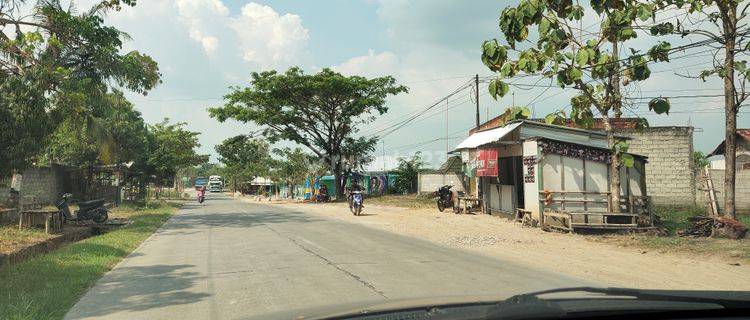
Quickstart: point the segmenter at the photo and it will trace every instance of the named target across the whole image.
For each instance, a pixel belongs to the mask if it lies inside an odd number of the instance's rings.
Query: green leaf
[[[497,43],[493,41],[485,41],[483,45],[484,53],[486,55],[490,57],[494,57],[497,50]]]
[[[576,56],[576,60],[579,66],[582,67],[586,65],[588,63],[589,59],[589,54],[588,50],[584,49],[582,49],[578,51]]]
[[[498,81],[498,86],[499,84],[498,90],[498,94],[500,97],[504,97],[509,91],[509,86],[507,83],[500,81]]]
[[[620,159],[623,166],[628,167],[633,167],[634,163],[634,157],[630,154],[625,153],[620,155]]]
[[[518,67],[523,70],[526,69],[526,64],[527,66],[528,59],[524,58],[522,58],[518,60]]]
[[[523,117],[524,118],[529,119],[527,118],[531,117],[531,111],[529,108],[525,107],[517,107],[521,110],[519,110],[519,115]]]
[[[494,98],[492,99],[497,99],[497,94],[498,84],[499,80],[495,79],[491,80],[488,86],[488,88],[490,95]]]
[[[670,106],[669,100],[667,98],[659,97],[660,98],[655,98],[650,101],[649,104],[649,110],[651,110],[658,114],[663,114],[661,113],[669,114]]]
[[[564,55],[568,60],[572,60],[574,57],[573,53],[571,52],[565,52]]]
[[[653,10],[649,4],[642,3],[640,4],[639,4],[637,8],[637,12],[638,18],[642,21],[646,21],[651,18],[653,14]]]
[[[746,65],[746,61],[742,60],[744,61],[735,61],[734,66],[735,70],[741,73],[745,73],[745,72],[747,69]]]
[[[511,77],[515,75],[514,69],[512,63],[508,62],[507,62],[502,66],[500,71],[502,76],[506,78]]]
[[[569,70],[569,75],[571,80],[575,82],[576,81],[580,80],[582,78],[583,74],[581,69],[575,68],[574,67]]]
[[[617,141],[613,146],[613,150],[617,155],[627,152],[629,147],[629,143],[626,141],[625,141],[619,140],[621,141]]]
[[[509,89],[509,85],[499,79],[493,79],[490,83],[488,87],[490,95],[497,101],[498,97],[503,97],[508,93]]]
[[[665,22],[667,23],[663,23],[652,26],[650,29],[651,34],[655,36],[660,35],[666,35],[674,32],[674,25],[669,22]]]
[[[551,24],[549,20],[544,18],[540,21],[538,29],[540,37],[545,37],[550,29]]]
[[[636,123],[636,131],[641,132],[646,128],[650,127],[649,126],[648,120],[645,118],[637,118]]]

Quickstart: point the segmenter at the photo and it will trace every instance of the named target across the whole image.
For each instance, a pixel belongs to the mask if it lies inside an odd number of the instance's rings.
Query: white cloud
[[[175,5],[177,8],[180,19],[187,27],[190,38],[200,43],[205,51],[208,55],[213,55],[218,47],[219,43],[219,39],[211,33],[229,15],[229,9],[225,6],[221,0],[176,0]]]
[[[230,20],[230,26],[235,32],[239,40],[239,44],[243,59],[249,62],[255,63],[264,68],[283,66],[295,63],[305,47],[309,38],[309,32],[302,24],[302,20],[298,15],[288,13],[281,16],[271,7],[251,2],[243,6],[240,15]]]
[[[349,75],[378,76],[388,75],[391,74],[399,69],[399,61],[396,55],[392,52],[387,51],[377,54],[376,55],[374,49],[369,49],[367,55],[354,57],[346,61],[339,65],[333,67],[334,70],[343,74]]]

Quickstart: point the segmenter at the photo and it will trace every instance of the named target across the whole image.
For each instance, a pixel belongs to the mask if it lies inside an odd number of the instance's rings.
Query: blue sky
[[[466,81],[474,74],[490,75],[479,59],[479,46],[483,40],[500,36],[497,21],[501,9],[510,3],[501,1],[384,1],[370,0],[290,1],[170,0],[140,0],[138,6],[109,14],[106,21],[129,33],[132,38],[126,45],[127,50],[139,50],[153,56],[159,63],[165,82],[146,97],[134,95],[129,96],[151,124],[167,116],[175,121],[187,122],[190,129],[201,132],[202,153],[213,153],[213,146],[226,138],[251,131],[251,125],[232,122],[220,123],[208,117],[206,108],[221,105],[221,96],[229,91],[228,86],[245,86],[250,72],[299,66],[311,73],[328,66],[343,73],[370,76],[392,75],[411,88],[410,93],[389,100],[390,112],[363,131],[374,131],[430,104]],[[419,143],[446,136],[445,113],[436,112],[429,117],[414,123],[385,138],[377,153],[385,149],[387,166],[392,166],[395,158],[419,150],[425,151],[431,164],[439,163],[446,147],[445,141]],[[715,110],[720,99],[696,99],[673,100],[673,114],[669,116],[647,116],[652,125],[695,125],[700,132],[696,132],[695,150],[708,151],[722,139],[723,125],[722,114]],[[633,96],[643,96],[706,93],[721,93],[719,82],[703,82],[676,77],[675,70],[695,73],[695,66],[709,57],[694,57],[652,67],[654,76],[630,91]],[[514,100],[519,106],[534,101],[535,115],[540,116],[567,105],[570,94],[557,88],[514,89],[515,94],[499,101],[491,101],[483,86],[480,100],[482,121],[500,113]],[[449,147],[455,146],[474,121],[474,108],[467,91],[449,101]],[[749,115],[740,115],[739,126],[750,127]],[[93,0],[78,0],[82,8]],[[382,166],[382,159],[377,159],[375,168]],[[647,113],[644,107],[632,112]]]

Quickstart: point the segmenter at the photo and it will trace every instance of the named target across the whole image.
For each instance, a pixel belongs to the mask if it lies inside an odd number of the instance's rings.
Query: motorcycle
[[[82,202],[76,201],[72,199],[72,194],[66,192],[56,206],[60,211],[63,217],[64,221],[81,221],[92,220],[97,223],[104,223],[108,218],[108,210],[105,206],[104,199],[99,199]],[[77,203],[79,207],[79,210],[75,212],[75,216],[72,215],[69,206],[72,203]]]
[[[203,203],[205,199],[205,196],[204,195],[199,193],[197,197],[197,199],[199,203]]]
[[[452,185],[446,185],[441,187],[436,191],[437,199],[437,205],[440,212],[442,212],[447,208],[454,208],[454,196],[452,190],[451,192]]]
[[[360,215],[362,210],[363,204],[363,196],[361,192],[362,191],[352,191],[351,200],[351,204],[350,209],[355,216],[356,216]]]

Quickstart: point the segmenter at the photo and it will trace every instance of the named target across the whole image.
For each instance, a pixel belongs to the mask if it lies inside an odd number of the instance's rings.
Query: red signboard
[[[498,149],[480,149],[477,156],[477,176],[491,176],[495,177],[498,176]]]

